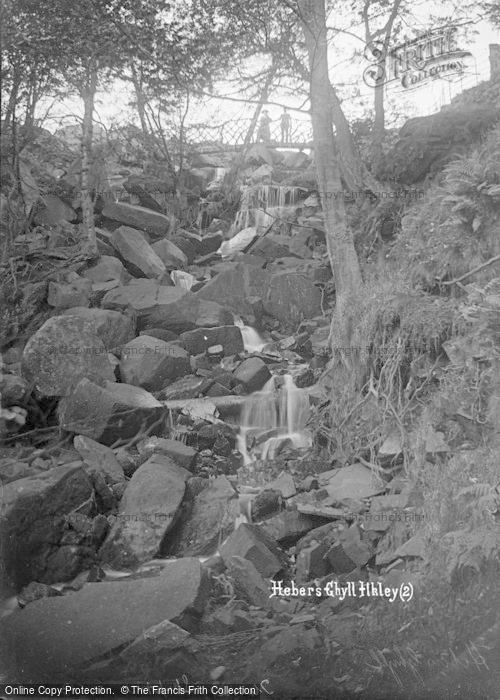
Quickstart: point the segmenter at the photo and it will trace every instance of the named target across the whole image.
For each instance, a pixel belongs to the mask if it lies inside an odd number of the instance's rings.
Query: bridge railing
[[[230,120],[217,125],[197,124],[186,126],[185,139],[188,144],[217,143],[223,145],[243,145],[251,124],[252,119],[241,119],[237,120]],[[288,144],[308,145],[312,140],[312,128],[309,120],[299,120],[292,118],[289,132],[290,136]],[[270,131],[271,141],[276,144],[283,143],[280,123],[279,119],[270,125]],[[258,124],[251,139],[254,144],[257,140]]]

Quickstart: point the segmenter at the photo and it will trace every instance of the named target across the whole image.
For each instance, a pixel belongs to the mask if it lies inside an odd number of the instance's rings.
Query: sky
[[[489,78],[489,43],[500,43],[500,31],[491,27],[485,20],[477,21],[477,15],[467,27],[478,33],[463,38],[464,27],[460,29],[459,47],[470,51],[471,57],[464,59],[465,66],[462,73],[451,72],[444,76],[439,76],[431,82],[415,88],[406,89],[397,81],[385,86],[385,95],[388,126],[399,127],[407,118],[435,113],[457,94]],[[371,111],[373,103],[373,88],[363,82],[363,72],[369,63],[362,55],[357,61],[352,58],[354,48],[364,47],[345,34],[336,36],[329,54],[330,74],[332,83],[343,100],[343,108],[349,120],[363,118]],[[127,84],[117,82],[113,87],[98,95],[96,103],[96,119],[108,128],[114,123],[137,121],[136,114],[125,106],[129,100]],[[218,124],[226,121],[251,117],[255,105],[208,99],[193,105],[188,119],[193,123],[205,123]],[[81,104],[76,100],[66,100],[53,106],[45,126],[54,132],[60,125],[75,124],[74,115],[82,115]],[[439,5],[425,0],[412,8],[416,23],[408,30],[408,36],[412,38],[422,33],[428,26],[429,12],[439,13]],[[302,96],[284,95],[273,96],[273,100],[288,105],[294,123],[308,120],[308,113],[293,110],[298,107],[307,109]],[[272,120],[278,120],[282,112],[280,107],[269,105],[268,110]],[[343,26],[353,32],[352,23]],[[465,20],[457,17],[457,25]],[[342,25],[336,16],[336,26]]]

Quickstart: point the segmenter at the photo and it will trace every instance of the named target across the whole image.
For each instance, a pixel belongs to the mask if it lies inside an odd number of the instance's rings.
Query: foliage
[[[496,127],[487,137],[483,143],[475,147],[471,153],[452,162],[445,168],[441,184],[429,190],[419,206],[409,210],[402,223],[402,232],[394,246],[393,257],[416,283],[420,282],[425,288],[432,289],[440,282],[461,276],[500,253],[500,239],[497,232],[500,219],[497,192],[500,181],[500,127]],[[495,274],[494,268],[486,268],[474,279],[479,282],[485,282]]]

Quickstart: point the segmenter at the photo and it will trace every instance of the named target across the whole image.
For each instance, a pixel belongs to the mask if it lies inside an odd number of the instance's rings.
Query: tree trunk
[[[370,160],[372,164],[373,170],[376,173],[379,164],[383,156],[383,142],[385,134],[385,116],[384,93],[384,85],[380,84],[375,86],[374,104],[375,112],[370,151]]]
[[[375,193],[380,189],[375,179],[367,169],[362,160],[357,147],[354,141],[349,125],[342,109],[340,101],[333,86],[330,86],[331,116],[335,127],[339,153],[339,163],[342,176],[347,186],[351,192],[355,192],[364,191],[368,189]]]
[[[349,351],[345,351],[349,346],[355,312],[353,300],[363,283],[359,263],[354,246],[353,234],[347,222],[344,199],[338,195],[342,192],[339,165],[335,157],[335,147],[331,115],[331,108],[329,96],[331,92],[328,71],[327,42],[324,0],[299,0],[299,6],[309,59],[311,76],[310,94],[314,149],[318,182],[322,200],[327,247],[336,286],[336,305],[332,320],[332,328],[330,336],[335,360],[342,359],[348,370],[352,369],[349,359]]]
[[[253,135],[255,131],[261,111],[264,105],[268,100],[273,81],[276,75],[276,66],[272,63],[259,99],[259,103],[257,104],[253,114],[249,128],[245,138],[242,151],[245,156],[252,142]]]
[[[97,246],[94,221],[94,208],[92,198],[92,184],[91,180],[92,162],[93,124],[94,103],[97,86],[98,71],[96,59],[92,59],[88,68],[86,80],[82,96],[84,100],[84,116],[82,126],[82,138],[81,145],[82,159],[81,182],[82,211],[83,225],[89,246],[89,252],[93,255],[97,255]]]

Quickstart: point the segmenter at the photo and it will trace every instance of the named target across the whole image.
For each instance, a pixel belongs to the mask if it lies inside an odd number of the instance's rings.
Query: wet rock
[[[23,374],[29,382],[33,382],[42,396],[67,396],[81,378],[98,381],[108,380],[114,382],[114,373],[107,357],[105,346],[95,332],[93,324],[75,316],[57,316],[49,319],[29,340],[23,351],[22,366]]]
[[[260,358],[252,357],[241,363],[234,373],[234,377],[242,384],[244,385],[248,393],[260,390],[267,382],[271,378],[271,374],[266,364]]]
[[[232,533],[228,539],[219,549],[221,555],[227,567],[232,556],[237,555],[252,562],[259,573],[265,577],[272,577],[281,570],[286,567],[286,561],[283,554],[279,550],[276,545],[262,529],[257,526],[253,526],[243,523]]]
[[[188,472],[182,470],[166,456],[155,454],[135,471],[125,491],[117,517],[100,551],[101,559],[116,568],[133,568],[153,558],[158,554],[168,534],[173,528],[178,517],[178,512],[185,494]]]
[[[162,261],[167,270],[185,269],[188,263],[188,259],[185,253],[171,241],[167,239],[162,239],[151,246],[154,251]]]
[[[246,155],[245,159],[245,163],[251,165],[251,164],[260,165],[266,163],[273,166],[273,159],[270,151],[262,144],[257,144],[251,148]]]
[[[210,346],[220,345],[223,347],[224,355],[231,355],[243,352],[244,348],[240,327],[232,325],[213,328],[201,328],[183,333],[180,337],[187,351],[193,355],[197,355],[206,351]]]
[[[120,374],[125,383],[151,390],[158,390],[171,381],[180,376],[191,373],[190,357],[186,351],[173,343],[168,343],[146,335],[142,335],[128,342],[122,349],[122,358],[120,364]]]
[[[140,231],[126,226],[122,226],[114,231],[112,237],[112,243],[124,261],[130,272],[134,275],[140,277],[145,277],[153,279],[161,278],[166,272],[166,267],[147,241],[145,237]]]
[[[34,602],[18,614],[10,616],[4,627],[5,638],[11,652],[21,666],[40,681],[51,682],[56,674],[67,674],[71,669],[96,659],[135,640],[146,630],[167,620],[182,627],[190,628],[203,610],[209,591],[208,577],[197,560],[187,558],[167,563],[160,575],[149,578],[114,582],[90,583],[74,594],[57,598],[47,598]]]
[[[207,449],[211,449],[214,447],[216,440],[220,437],[224,437],[229,443],[232,449],[234,449],[236,442],[236,432],[233,426],[221,421],[217,421],[210,424],[205,424],[200,427],[195,427],[197,444],[199,450]]]
[[[101,304],[103,308],[109,308],[121,311],[131,307],[137,315],[137,324],[139,331],[150,328],[158,328],[171,331],[178,334],[201,327],[211,327],[231,325],[233,321],[232,313],[217,303],[203,300],[190,291],[176,287],[158,286],[153,280],[137,280],[127,286],[113,290],[106,294]]]
[[[147,438],[138,444],[138,449],[141,456],[145,455],[149,458],[152,454],[159,454],[168,457],[180,466],[190,471],[192,471],[196,461],[197,451],[178,440],[161,438],[154,436]]]
[[[65,517],[91,497],[92,493],[91,481],[79,463],[54,468],[31,477],[17,480],[3,487],[2,510],[0,541],[2,556],[0,577],[4,583],[10,579],[17,590],[33,580],[48,584],[70,578],[84,568],[90,553],[87,548],[76,545],[69,547],[60,543],[66,530]]]
[[[120,350],[122,345],[126,344],[135,337],[135,326],[133,321],[130,317],[115,311],[107,309],[76,307],[67,309],[63,313],[64,316],[77,316],[91,323],[94,329],[95,334],[101,339],[106,349],[111,350],[117,349]]]
[[[210,280],[200,291],[196,293],[199,298],[220,303],[238,315],[249,315],[252,311],[246,298],[253,296],[260,296],[266,284],[269,280],[269,274],[253,265],[246,265],[238,262],[232,269],[228,269],[220,273]]]
[[[108,202],[105,206],[102,212],[103,216],[109,219],[123,224],[128,227],[131,227],[155,236],[166,236],[173,232],[176,225],[175,217],[171,216],[166,216],[162,214],[143,207],[121,202]]]
[[[322,295],[319,289],[312,284],[308,279],[299,273],[285,271],[273,275],[265,285],[262,293],[262,297],[265,311],[271,316],[279,320],[286,326],[295,326],[304,319],[309,319],[322,314],[321,304]]]
[[[84,378],[76,386],[73,392],[61,401],[58,408],[59,424],[65,430],[82,434],[109,446],[118,440],[127,440],[149,427],[163,417],[165,409],[151,394],[141,388],[125,384],[114,384],[107,382],[100,386]]]
[[[123,470],[114,453],[110,448],[82,435],[76,435],[73,442],[75,449],[88,467],[101,473],[108,484],[122,483],[125,479]]]
[[[194,497],[191,511],[182,524],[171,551],[175,554],[183,556],[196,556],[211,553],[234,526],[234,521],[239,511],[236,493],[228,479],[224,476],[220,476],[208,483],[206,487]]]

